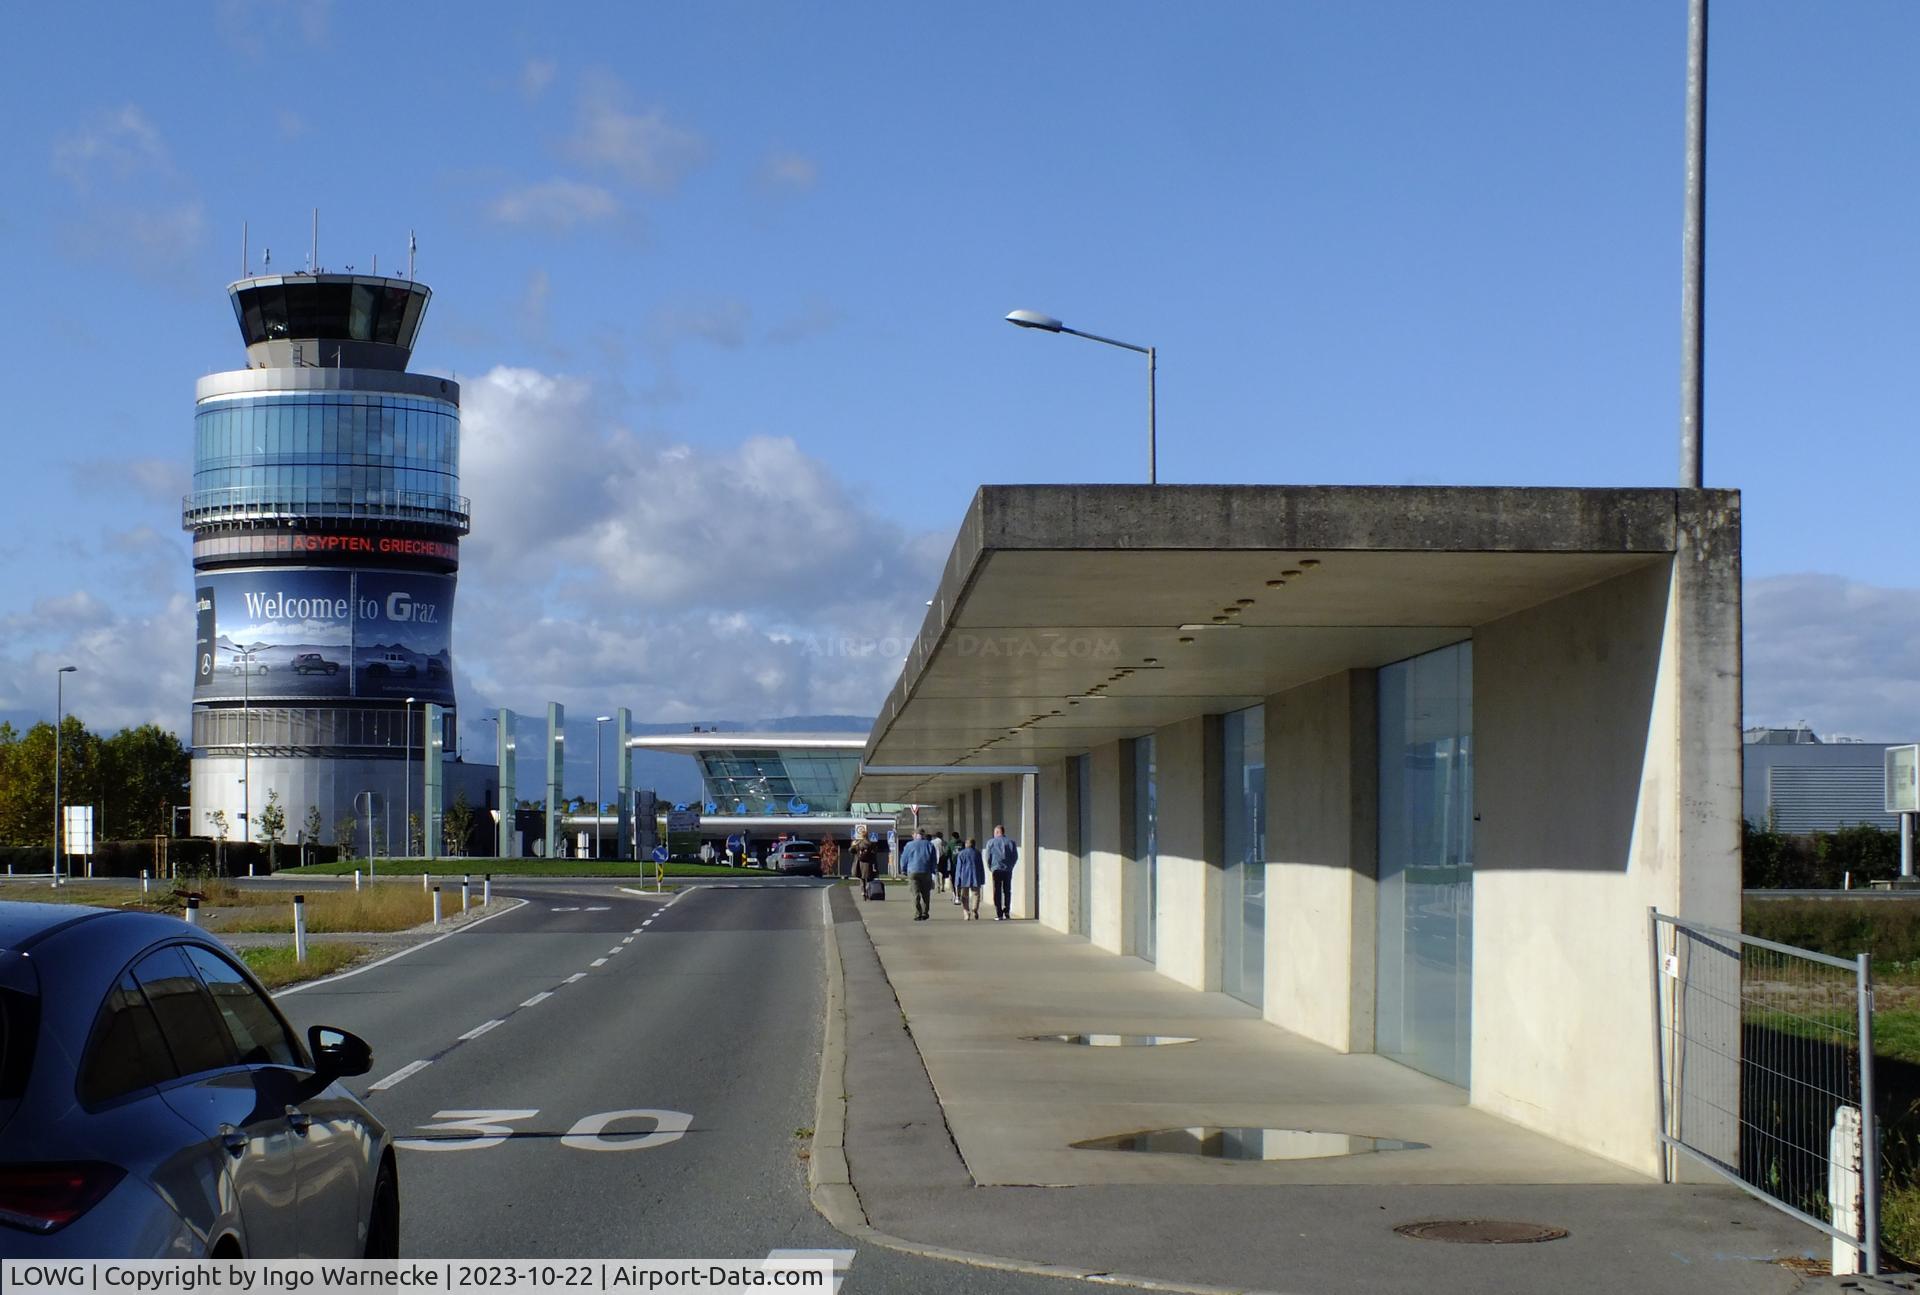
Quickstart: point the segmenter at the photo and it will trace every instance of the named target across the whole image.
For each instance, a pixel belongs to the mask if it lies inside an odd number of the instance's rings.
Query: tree
[[[448,853],[462,856],[468,853],[468,847],[474,824],[474,812],[464,791],[460,791],[451,807],[444,812],[443,825]]]
[[[215,830],[216,848],[216,871],[224,871],[224,846],[229,830],[229,823],[224,810],[216,810],[209,813],[208,817]]]
[[[417,812],[408,814],[407,822],[408,852],[411,857],[419,857],[424,854],[424,835],[420,816]]]
[[[277,844],[286,827],[285,811],[278,804],[279,794],[276,788],[267,791],[266,804],[257,819],[257,823],[269,847],[269,871],[277,870]]]
[[[302,849],[302,863],[306,863],[306,846],[311,845],[317,846],[321,843],[322,825],[322,817],[317,805],[311,805],[304,820],[300,838]]]
[[[357,817],[349,815],[336,820],[333,829],[334,844],[339,848],[343,859],[351,856],[357,847],[355,841],[359,825]]]
[[[151,723],[125,729],[98,742],[99,774],[95,795],[104,808],[103,834],[106,839],[127,840],[167,834],[171,806],[185,799],[191,755],[174,734]]]

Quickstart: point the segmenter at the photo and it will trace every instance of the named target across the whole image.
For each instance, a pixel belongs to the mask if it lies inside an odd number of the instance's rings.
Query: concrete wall
[[[1072,847],[1073,805],[1068,786],[1069,763],[1064,759],[1044,762],[1034,780],[1037,823],[1033,845],[1023,842],[1023,850],[1039,861],[1039,876],[1037,916],[1042,924],[1063,932],[1072,930],[1073,910],[1078,901],[1074,872],[1077,863]]]
[[[1673,566],[1632,573],[1477,629],[1474,648],[1477,857],[1475,861],[1472,1098],[1475,1105],[1650,1174],[1659,1170],[1652,1118],[1657,1102],[1647,975],[1649,906],[1730,928],[1738,925],[1739,731],[1738,650],[1737,529],[1729,582],[1724,546],[1713,563],[1683,552]]]
[[[1158,906],[1155,961],[1162,974],[1198,990],[1219,990],[1222,888],[1220,795],[1221,761],[1220,717],[1207,714],[1160,730],[1156,734]]]
[[[1376,953],[1377,745],[1377,684],[1374,670],[1344,672],[1266,699],[1265,751],[1268,798],[1266,962],[1263,1012],[1267,1020],[1341,1051],[1373,1050]]]

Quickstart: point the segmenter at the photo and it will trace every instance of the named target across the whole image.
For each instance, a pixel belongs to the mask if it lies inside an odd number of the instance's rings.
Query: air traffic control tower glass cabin
[[[452,620],[460,538],[469,531],[469,502],[459,494],[459,390],[455,382],[406,370],[432,293],[410,279],[310,272],[245,278],[228,289],[245,345],[247,368],[204,376],[197,384],[193,489],[183,502],[183,527],[192,534],[198,626],[192,713],[192,831],[216,836],[223,815],[230,840],[260,840],[260,817],[273,790],[291,842],[317,808],[323,839],[333,841],[344,819],[356,821],[356,852],[390,853],[406,848],[405,806],[420,811],[427,703],[444,705],[444,749],[455,752]]]

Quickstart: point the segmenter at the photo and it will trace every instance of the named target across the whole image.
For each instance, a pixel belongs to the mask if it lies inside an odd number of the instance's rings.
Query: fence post
[[[461,888],[461,910],[463,914],[469,910],[471,874],[463,876]]]
[[[147,869],[141,869],[141,888],[143,894],[149,893],[149,874]]]
[[[191,926],[198,926],[198,916],[199,900],[197,896],[189,895],[186,900],[186,907],[184,920]]]
[[[1864,1273],[1876,1277],[1879,1272],[1879,1213],[1880,1199],[1879,1124],[1875,1107],[1873,1029],[1873,992],[1870,954],[1863,952],[1857,958],[1861,1099],[1861,1171],[1862,1255]]]
[[[429,873],[423,871],[422,876],[422,885],[423,891],[429,890]]]
[[[442,920],[442,907],[441,888],[436,886],[431,888],[432,898],[432,921],[435,926],[440,925]]]
[[[354,884],[354,888],[356,892],[361,890],[361,871],[356,869],[353,873]]]
[[[295,959],[297,963],[305,963],[307,954],[306,925],[304,911],[304,895],[296,894],[293,898],[294,919],[293,926]]]
[[[491,874],[486,874],[483,879],[483,886],[482,903],[483,907],[490,906],[491,900]]]

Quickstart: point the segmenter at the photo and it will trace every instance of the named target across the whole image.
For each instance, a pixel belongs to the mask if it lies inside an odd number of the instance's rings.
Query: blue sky
[[[192,627],[178,500],[187,483],[194,378],[242,359],[223,286],[239,274],[241,222],[278,269],[304,266],[315,205],[325,268],[397,269],[417,229],[420,275],[436,292],[415,367],[458,375],[467,394],[464,487],[476,499],[455,638],[463,704],[634,711],[658,721],[873,710],[898,667],[884,640],[912,631],[962,510],[980,481],[1138,480],[1144,469],[1143,366],[1129,354],[1002,324],[1016,305],[1159,348],[1162,481],[1665,485],[1676,479],[1683,0],[1274,0],[1257,4],[651,4],[397,7],[338,3],[35,7],[12,14],[0,99],[12,308],[2,313],[13,487],[0,547],[0,715],[47,715],[54,663],[80,661],[71,694],[92,723],[186,722]],[[1745,491],[1749,719],[1887,739],[1920,734],[1920,611],[1909,551],[1920,187],[1911,168],[1920,8],[1908,0],[1742,1],[1715,10],[1711,110],[1707,482]]]

